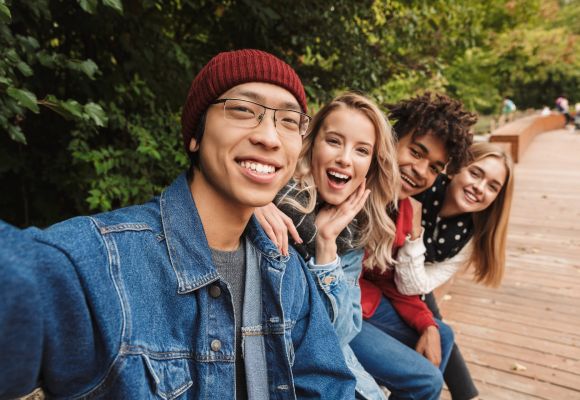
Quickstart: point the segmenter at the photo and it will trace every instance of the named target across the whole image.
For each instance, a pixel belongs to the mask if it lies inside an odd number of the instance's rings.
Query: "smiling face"
[[[418,194],[432,186],[438,174],[443,171],[448,160],[448,155],[443,142],[437,137],[429,133],[414,138],[412,134],[407,134],[400,139],[397,145],[397,157],[401,178],[402,185],[399,198],[404,199]]]
[[[301,135],[279,134],[276,130],[273,119],[273,111],[268,109],[260,124],[256,128],[239,127],[232,121],[224,119],[224,106],[222,102],[209,107],[206,116],[205,128],[200,145],[193,138],[190,144],[190,151],[200,151],[199,169],[195,170],[191,185],[193,194],[203,193],[209,202],[217,206],[221,204],[232,205],[242,210],[252,210],[256,207],[265,205],[273,200],[274,196],[290,179],[295,169],[302,143]],[[295,97],[288,91],[278,86],[266,83],[252,82],[236,86],[221,95],[220,98],[235,98],[251,100],[272,108],[279,108],[301,110]]]
[[[447,189],[445,201],[442,211],[448,216],[456,215],[469,212],[478,212],[483,210],[491,205],[503,188],[507,175],[507,170],[504,162],[500,158],[493,156],[489,156],[473,162],[463,169],[456,175],[452,179]]]
[[[327,203],[334,205],[340,205],[351,194],[355,191],[364,180],[371,164],[376,139],[375,126],[363,112],[345,107],[341,107],[330,112],[322,124],[313,144],[311,163],[312,173],[320,198]]]

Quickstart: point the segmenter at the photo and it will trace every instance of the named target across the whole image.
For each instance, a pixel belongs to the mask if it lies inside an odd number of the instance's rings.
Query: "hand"
[[[410,200],[413,211],[413,222],[411,236],[412,240],[419,238],[421,236],[422,228],[421,222],[422,220],[422,204],[411,196]]]
[[[441,343],[439,331],[436,326],[429,326],[423,333],[419,339],[416,346],[416,351],[421,354],[436,366],[438,367],[441,362]]]
[[[360,211],[363,207],[370,193],[370,190],[365,190],[365,182],[363,181],[359,187],[342,203],[336,206],[331,205],[327,205],[318,212],[315,219],[315,223],[318,229],[316,241],[316,263],[323,264],[333,261],[336,257],[336,238],[348,225]]]
[[[287,216],[272,203],[269,203],[268,205],[256,208],[254,214],[267,235],[276,245],[282,254],[288,256],[288,231],[296,243],[302,243],[302,240],[291,219]]]

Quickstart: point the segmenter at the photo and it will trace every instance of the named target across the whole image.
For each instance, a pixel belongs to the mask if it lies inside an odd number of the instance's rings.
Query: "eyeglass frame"
[[[210,103],[213,105],[218,104],[224,103],[224,115],[225,113],[225,103],[229,100],[234,100],[246,102],[259,106],[264,108],[264,113],[260,114],[255,118],[258,122],[255,127],[260,125],[266,112],[266,110],[270,110],[274,111],[273,121],[276,128],[276,111],[288,111],[297,113],[302,116],[307,118],[308,123],[302,134],[299,130],[299,136],[302,137],[306,136],[312,117],[309,115],[300,111],[289,109],[274,108],[266,106],[257,102],[245,99],[237,98],[220,98],[222,99],[217,99]]]

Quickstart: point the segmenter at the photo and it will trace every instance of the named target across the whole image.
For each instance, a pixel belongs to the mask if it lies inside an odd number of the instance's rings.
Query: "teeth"
[[[275,167],[271,165],[268,165],[255,162],[245,161],[241,161],[240,164],[243,168],[249,169],[253,171],[257,172],[261,174],[267,174],[274,173],[275,171]]]
[[[466,197],[470,200],[474,202],[477,202],[478,201],[476,197],[471,193],[469,192],[464,192],[466,193]]]
[[[349,179],[349,176],[333,171],[328,171],[328,174],[338,178],[341,179]]]
[[[417,185],[409,178],[405,175],[401,174],[401,178],[411,185],[412,187],[416,187]]]

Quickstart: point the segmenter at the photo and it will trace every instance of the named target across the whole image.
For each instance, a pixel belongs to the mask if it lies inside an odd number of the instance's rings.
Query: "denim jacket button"
[[[216,339],[211,342],[211,349],[215,352],[219,351],[221,348],[221,341]]]
[[[221,294],[221,289],[220,287],[216,285],[212,285],[210,288],[210,296],[214,298],[218,298]]]

